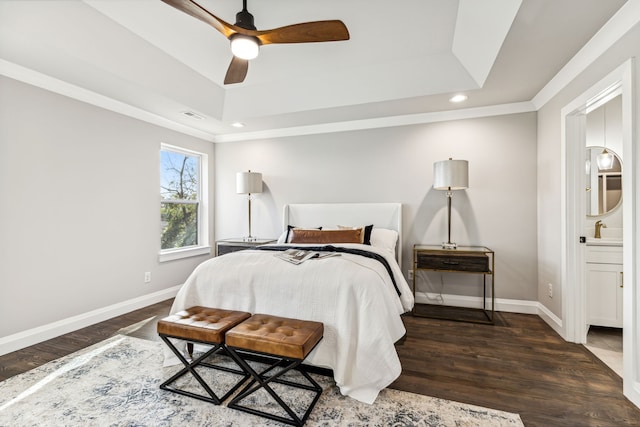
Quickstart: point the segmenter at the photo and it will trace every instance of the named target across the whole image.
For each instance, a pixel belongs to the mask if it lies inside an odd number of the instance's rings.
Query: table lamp
[[[248,202],[248,228],[249,234],[242,240],[249,241],[256,241],[255,237],[251,235],[251,194],[260,193],[262,192],[262,173],[251,172],[250,170],[246,172],[238,172],[236,178],[236,190],[237,194],[247,194]]]
[[[464,160],[454,160],[451,157],[447,160],[434,163],[434,173],[433,188],[437,190],[446,190],[447,203],[448,209],[448,241],[442,243],[442,247],[446,249],[456,249],[458,244],[451,242],[451,201],[454,190],[460,190],[468,188],[468,161]]]

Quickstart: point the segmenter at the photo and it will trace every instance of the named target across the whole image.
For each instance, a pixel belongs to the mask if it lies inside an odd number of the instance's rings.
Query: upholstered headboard
[[[321,226],[328,229],[335,228],[339,225],[350,226],[363,226],[372,224],[376,227],[394,230],[398,232],[398,242],[396,250],[396,258],[400,264],[402,257],[402,205],[398,203],[328,203],[324,204],[289,204],[284,206],[283,221],[283,230],[289,225],[310,228]]]

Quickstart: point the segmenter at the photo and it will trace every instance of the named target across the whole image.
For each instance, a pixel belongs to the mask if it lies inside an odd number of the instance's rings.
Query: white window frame
[[[170,151],[199,158],[198,173],[199,173],[198,192],[199,200],[197,237],[199,244],[180,248],[160,249],[159,258],[159,262],[166,262],[196,256],[207,255],[211,255],[211,247],[209,243],[209,200],[208,196],[209,192],[208,187],[208,154],[169,144],[162,143],[159,151]],[[159,208],[163,201],[161,194],[158,206]],[[161,182],[162,172],[160,169],[159,174],[159,183]]]

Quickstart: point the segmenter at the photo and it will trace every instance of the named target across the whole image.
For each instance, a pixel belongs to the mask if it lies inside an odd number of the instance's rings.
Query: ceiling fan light
[[[612,153],[608,152],[605,148],[602,153],[598,154],[597,158],[596,159],[599,170],[607,170],[612,169],[614,161],[614,157]]]
[[[247,60],[253,59],[257,57],[259,52],[259,45],[258,41],[255,37],[242,35],[243,34],[234,34],[231,38],[231,48],[233,55],[239,58]]]

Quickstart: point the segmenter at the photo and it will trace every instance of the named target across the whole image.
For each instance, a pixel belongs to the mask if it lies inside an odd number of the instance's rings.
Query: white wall
[[[562,319],[562,289],[555,287],[553,299],[547,296],[547,283],[560,284],[562,275],[561,232],[562,217],[561,212],[561,157],[561,109],[572,101],[630,58],[640,56],[640,25],[637,25],[609,49],[568,85],[538,111],[538,221],[540,232],[538,236],[538,300],[556,315]],[[634,85],[636,100],[640,98],[640,77],[636,69]],[[635,109],[636,135],[640,134],[637,127],[640,121],[639,109]]]
[[[215,168],[216,187],[215,228],[216,239],[247,235],[246,197],[235,193],[235,172],[250,170],[263,173],[264,193],[257,195],[252,203],[253,221],[252,232],[259,237],[278,237],[282,228],[282,205],[289,203],[343,202],[402,202],[404,212],[404,247],[403,272],[411,266],[412,246],[417,243],[440,243],[446,240],[446,201],[444,192],[431,189],[433,162],[450,158],[470,160],[470,189],[454,193],[452,221],[452,240],[460,244],[486,245],[496,252],[496,294],[498,298],[536,300],[536,112],[484,118],[399,127],[264,140],[217,144]],[[465,279],[447,277],[449,293],[472,294],[480,288],[462,288],[455,285]]]
[[[586,147],[594,146],[603,147],[605,143],[607,149],[615,153],[622,159],[622,100],[620,94],[603,105],[587,114],[586,129]],[[606,142],[605,139],[605,125],[606,127]],[[606,123],[605,120],[605,111],[606,113]]]
[[[111,112],[0,76],[0,237],[0,338],[179,285],[203,257],[158,264],[160,223],[159,212],[159,152],[161,141],[208,153],[211,166],[214,161],[213,144]],[[144,271],[152,272],[152,284],[143,284]]]

